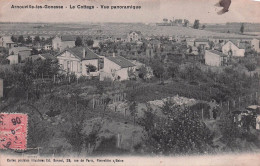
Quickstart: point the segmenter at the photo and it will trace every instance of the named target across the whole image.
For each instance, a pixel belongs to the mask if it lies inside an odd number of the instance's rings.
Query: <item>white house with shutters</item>
[[[109,78],[113,80],[118,80],[120,81],[129,79],[129,74],[130,72],[135,73],[136,69],[136,65],[131,62],[123,57],[114,55],[109,57],[104,57],[104,66],[103,71],[104,72],[100,73],[100,79],[101,81],[105,79],[103,78]]]
[[[245,48],[242,47],[238,41],[237,43],[230,41],[229,41],[223,45],[222,48],[222,52],[227,55],[231,57],[233,56],[234,57],[244,57],[245,55]]]
[[[91,76],[96,76],[98,75],[99,65],[99,56],[87,47],[75,47],[73,48],[68,48],[63,51],[57,55],[57,58],[63,72],[70,73],[74,73],[78,76],[88,76],[93,75]],[[96,71],[89,72],[88,67],[89,65],[95,66],[96,70]]]

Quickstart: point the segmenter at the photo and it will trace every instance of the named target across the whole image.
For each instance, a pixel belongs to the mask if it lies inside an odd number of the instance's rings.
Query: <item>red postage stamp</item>
[[[0,149],[8,149],[25,150],[27,147],[27,131],[28,117],[26,114],[18,113],[0,113]]]

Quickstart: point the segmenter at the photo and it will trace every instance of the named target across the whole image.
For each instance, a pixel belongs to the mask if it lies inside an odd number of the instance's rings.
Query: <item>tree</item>
[[[92,39],[88,39],[86,42],[87,45],[89,46],[93,46],[94,42]]]
[[[236,122],[234,122],[234,116],[230,111],[226,110],[222,110],[221,113],[219,123],[219,128],[222,135],[222,140],[226,145],[227,147],[232,149],[238,147],[238,145],[236,143],[236,139],[240,137],[241,137],[241,133]]]
[[[250,73],[250,78],[251,76],[251,72],[255,70],[256,68],[256,64],[252,63],[249,63],[245,65],[245,66]]]
[[[210,41],[209,43],[210,49],[213,49],[215,45],[213,41]]]
[[[170,65],[167,69],[167,71],[169,75],[172,79],[176,77],[179,72],[179,66],[177,64],[174,64]]]
[[[86,65],[87,69],[87,73],[94,72],[97,70],[97,67],[93,65],[89,64],[90,65]]]
[[[13,42],[17,42],[18,39],[16,39],[18,38],[12,35],[11,38],[11,39]]]
[[[206,27],[206,25],[204,25],[203,24],[202,29],[205,29]]]
[[[244,23],[242,23],[240,29],[240,31],[243,35],[244,31]]]
[[[186,20],[185,18],[184,23],[184,27],[188,27],[189,23],[189,20]]]
[[[20,35],[18,38],[18,42],[23,44],[25,41],[24,37],[22,36],[24,35]]]
[[[199,29],[199,24],[200,26],[199,20],[195,20],[193,26],[194,29]]]
[[[34,43],[39,43],[41,40],[39,36],[35,36],[34,41]]]
[[[145,66],[141,66],[140,70],[139,68],[139,73],[138,74],[139,78],[143,79],[144,81],[146,79],[147,73],[147,68]]]
[[[158,61],[154,61],[151,65],[151,67],[153,71],[153,73],[155,76],[156,77],[160,79],[160,82],[162,82],[162,77],[165,70],[164,71],[164,67],[162,63]]]
[[[148,151],[152,151],[153,153],[160,154],[164,154],[168,155],[178,153],[176,154],[197,153],[203,153],[211,150],[211,147],[213,139],[213,135],[207,127],[204,122],[201,122],[200,117],[196,112],[190,110],[186,107],[182,108],[177,106],[170,102],[165,102],[163,107],[161,108],[165,118],[159,119],[152,119],[154,125],[156,122],[156,126],[148,127],[144,124],[147,132],[147,136],[144,144],[148,147]],[[143,122],[149,122],[152,120],[147,119]],[[149,115],[145,115],[146,118],[154,116]]]
[[[75,42],[75,46],[77,46],[78,47],[83,45],[82,39],[79,37],[77,37]]]
[[[32,39],[29,35],[26,40],[27,45],[28,44],[32,43]]]

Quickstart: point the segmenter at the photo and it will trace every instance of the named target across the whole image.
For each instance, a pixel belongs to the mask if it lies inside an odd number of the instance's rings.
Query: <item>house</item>
[[[128,42],[134,42],[141,41],[141,39],[142,35],[140,31],[132,31],[127,34],[127,38]]]
[[[15,46],[16,44],[12,41],[10,36],[4,36],[0,38],[0,47],[11,48]]]
[[[195,38],[186,38],[187,48],[189,46],[193,47],[195,45],[194,40],[195,42]]]
[[[187,50],[187,53],[197,55],[199,55],[199,51],[197,47],[193,46],[189,46]]]
[[[260,51],[260,41],[259,43],[260,39],[256,39],[256,38],[251,41],[251,46],[255,51],[259,53]]]
[[[239,42],[235,43],[236,42],[229,40],[231,41],[229,41],[222,46],[222,52],[227,55],[236,57],[244,57],[245,55],[245,48],[240,45]]]
[[[76,39],[74,36],[62,36],[60,37],[56,36],[56,37],[52,39],[52,48],[55,50],[63,51],[66,48],[70,48],[75,47],[75,43]]]
[[[93,46],[91,47],[96,48],[100,48],[100,42],[102,41],[98,40],[93,40]]]
[[[44,50],[51,50],[52,49],[52,45],[47,44],[45,45],[44,46]]]
[[[123,57],[119,56],[116,56],[115,55],[108,57],[104,57],[104,66],[102,75],[100,78],[100,80],[104,80],[105,77],[111,78],[113,80],[120,80],[120,81],[124,80],[128,80],[129,78],[129,72],[135,72],[136,68],[136,65],[131,62]]]
[[[10,60],[9,61],[10,66],[11,65],[14,64],[18,64],[20,62],[18,54],[14,55],[9,55],[6,59]]]
[[[30,56],[31,56],[31,52],[32,50],[30,48],[26,47],[14,47],[10,49],[9,50],[9,56],[7,58],[10,62],[10,64],[16,64],[21,62],[22,61],[23,61]]]
[[[209,44],[209,40],[207,39],[195,39],[194,41],[194,45],[195,47],[199,47],[204,50],[207,49],[211,48],[210,47]]]
[[[205,64],[211,66],[223,66],[227,65],[228,60],[227,57],[228,59],[227,55],[224,54],[218,51],[214,50],[206,50],[205,53]]]
[[[60,65],[64,72],[69,73],[75,73],[78,77],[81,76],[97,75],[98,73],[93,71],[89,71],[88,68],[89,65],[95,66],[97,72],[99,69],[99,56],[87,47],[75,47],[73,48],[67,48],[60,53],[56,56]]]

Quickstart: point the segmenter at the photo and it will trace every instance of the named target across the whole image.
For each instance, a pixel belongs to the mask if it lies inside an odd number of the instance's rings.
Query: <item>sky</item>
[[[215,4],[220,0],[0,0],[0,21],[3,22],[142,22],[144,23],[161,22],[164,17],[169,19],[176,18],[187,19],[191,21],[198,19],[203,23],[215,23],[238,22],[247,22],[260,23],[260,2],[249,0],[232,0],[232,2],[228,12],[222,15],[218,15],[217,12],[223,8],[216,7]],[[11,5],[63,5],[65,9],[11,9]],[[106,5],[110,6],[117,5],[134,5],[141,6],[141,9],[119,9],[115,10],[107,9],[101,9],[101,5]],[[90,6],[94,5],[95,9],[90,10],[88,9],[70,9],[70,6],[85,5]]]

